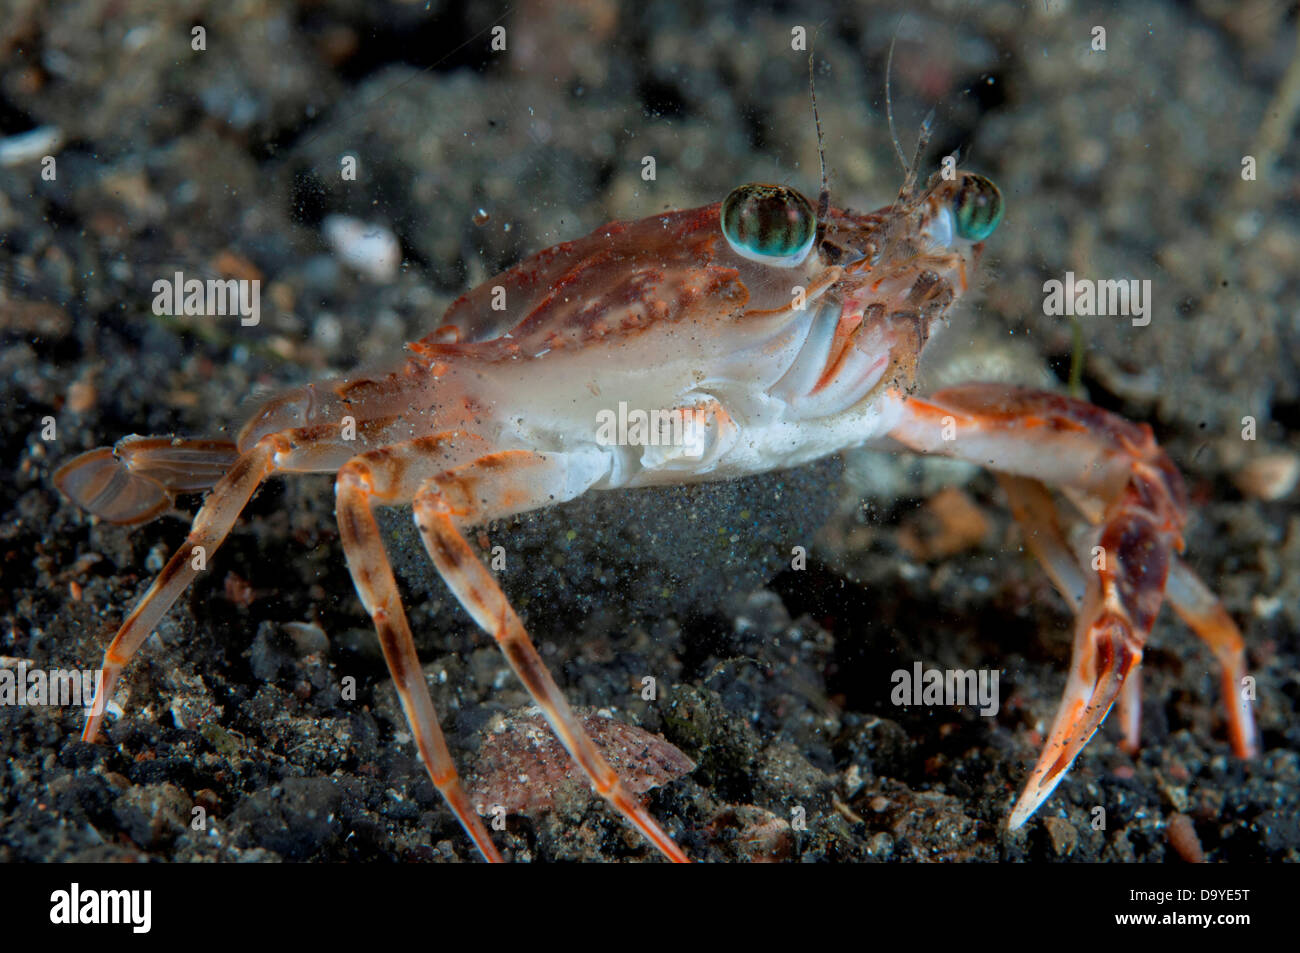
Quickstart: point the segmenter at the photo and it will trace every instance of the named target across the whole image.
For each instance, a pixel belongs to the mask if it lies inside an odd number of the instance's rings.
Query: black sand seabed
[[[908,5],[893,64],[894,109],[906,149],[928,109],[937,108],[931,164],[951,150],[1002,186],[1009,213],[991,243],[982,292],[953,315],[947,373],[1064,385],[1073,345],[1069,320],[1043,315],[1042,281],[1065,274],[1152,279],[1153,320],[1085,319],[1082,383],[1097,404],[1149,423],[1187,476],[1196,511],[1187,539],[1189,561],[1223,598],[1248,639],[1264,753],[1248,766],[1230,756],[1210,654],[1165,613],[1147,646],[1143,751],[1129,759],[1107,724],[1033,822],[1013,835],[1004,824],[1063,686],[1070,643],[1066,608],[1028,556],[989,474],[861,454],[728,487],[596,498],[488,531],[519,567],[510,589],[568,698],[661,734],[700,763],[692,774],[650,793],[652,809],[696,859],[1132,861],[1170,857],[1169,819],[1188,816],[1210,860],[1296,860],[1300,839],[1297,733],[1300,525],[1295,492],[1267,503],[1238,488],[1255,459],[1300,452],[1297,159],[1288,118],[1272,102],[1296,53],[1296,17],[1283,3],[1131,3],[1094,12],[1053,2]],[[187,528],[167,518],[129,532],[90,521],[50,486],[52,468],[75,453],[131,433],[219,434],[237,426],[248,396],[378,360],[430,330],[453,297],[524,255],[616,219],[713,202],[742,181],[784,181],[815,193],[817,169],[803,54],[790,51],[791,28],[820,24],[818,93],[836,202],[860,209],[888,203],[900,181],[884,117],[885,58],[900,9],[887,3],[840,13],[817,2],[767,14],[742,3],[689,14],[671,4],[522,5],[505,18],[507,52],[490,52],[493,4],[19,2],[0,17],[0,135],[54,125],[63,138],[53,182],[30,160],[0,171],[0,435],[12,473],[0,483],[0,653],[9,665],[86,668]],[[476,855],[420,768],[337,543],[330,479],[319,476],[265,486],[207,574],[167,617],[130,669],[107,745],[80,744],[78,711],[0,707],[0,859],[468,860]],[[418,552],[403,555],[413,626],[457,762],[472,776],[480,735],[528,703],[495,647],[452,602]],[[514,816],[496,841],[513,859],[653,859],[657,855],[597,799],[573,787],[549,810]],[[264,279],[262,324],[152,316],[150,285],[177,270],[215,274],[248,266]],[[890,704],[890,672],[919,662],[943,668],[997,668],[1002,691],[999,714]],[[338,264],[320,234],[330,212],[384,223],[400,237],[406,264],[392,283],[373,284]],[[988,526],[952,556],[931,558],[935,495],[954,485],[974,503]],[[365,173],[346,189],[337,184],[338,155],[359,153]],[[810,550],[808,569],[779,571],[795,544]],[[401,513],[391,524],[397,551],[415,546]],[[1258,157],[1257,181],[1240,181],[1244,155]],[[193,26],[206,27],[206,52],[190,51]],[[1258,440],[1241,440],[1242,417],[1257,418]],[[213,819],[204,831],[190,828],[196,804]],[[1090,50],[1095,25],[1106,28],[1106,52]],[[657,678],[658,698],[639,697],[645,675]],[[642,181],[644,155],[656,157],[656,181]],[[358,680],[355,702],[339,695],[346,675]],[[800,807],[808,830],[787,830]]]

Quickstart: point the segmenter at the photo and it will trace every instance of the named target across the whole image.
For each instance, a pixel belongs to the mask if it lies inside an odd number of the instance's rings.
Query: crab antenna
[[[820,228],[829,210],[830,200],[824,148],[824,139],[816,100],[814,70],[814,55],[816,36],[820,29],[820,24],[814,34],[814,40],[810,46],[809,59],[809,71],[810,91],[817,134],[821,180],[821,188],[819,198],[817,214],[818,224]]]
[[[910,171],[896,133],[892,107],[891,82],[892,62],[896,40],[904,18],[900,16],[890,43],[887,59],[885,86],[887,119],[892,141],[901,166],[906,175]]]

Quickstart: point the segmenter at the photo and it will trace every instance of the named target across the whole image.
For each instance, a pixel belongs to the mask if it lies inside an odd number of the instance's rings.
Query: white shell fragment
[[[38,162],[46,156],[56,154],[65,141],[62,130],[54,126],[42,126],[27,132],[0,139],[0,167],[12,167],[28,163]]]
[[[326,241],[341,262],[376,283],[385,284],[394,280],[401,261],[400,245],[392,231],[382,225],[369,223],[344,215],[329,215],[322,221],[322,230]]]
[[[1264,454],[1246,463],[1233,476],[1233,481],[1241,492],[1248,497],[1268,501],[1280,500],[1289,495],[1300,482],[1300,456],[1285,452]]]

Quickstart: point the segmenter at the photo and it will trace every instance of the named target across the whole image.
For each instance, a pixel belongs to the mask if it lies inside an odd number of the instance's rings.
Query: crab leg
[[[372,509],[372,502],[399,503],[411,500],[420,471],[441,470],[454,461],[454,444],[451,435],[442,435],[372,451],[355,457],[339,471],[336,486],[336,507],[341,539],[356,591],[373,621],[404,712],[413,732],[420,758],[434,784],[487,861],[499,863],[502,859],[463,790],[439,723],[413,641],[412,634]]]
[[[1037,480],[998,473],[997,477],[1005,492],[1012,512],[1021,527],[1027,544],[1061,594],[1071,606],[1076,615],[1081,611],[1087,591],[1087,580],[1069,547],[1061,527],[1056,505],[1046,487]],[[1131,754],[1139,749],[1141,708],[1141,667],[1136,665],[1125,680],[1116,703],[1122,734],[1121,747]]]
[[[1086,403],[1052,393],[988,384],[971,384],[942,390],[929,399],[902,399],[900,421],[890,435],[915,451],[955,457],[1082,492],[1103,502],[1097,544],[1077,619],[1071,673],[1045,748],[1009,820],[1011,829],[1019,828],[1049,796],[1116,701],[1127,679],[1137,668],[1181,544],[1186,500],[1180,476],[1145,426],[1132,424]],[[1063,536],[1049,524],[1038,542],[1054,568],[1065,566]],[[1191,615],[1210,627],[1210,611],[1188,590],[1182,601]],[[1078,588],[1063,567],[1057,585],[1071,598]],[[1216,634],[1224,647],[1223,658],[1233,651],[1230,638]],[[1031,497],[1025,513],[1041,509]]]
[[[102,679],[82,733],[82,741],[94,742],[98,734],[106,701],[112,698],[116,683],[123,669],[160,620],[202,569],[227,536],[236,519],[262,481],[275,470],[277,453],[287,450],[287,441],[274,434],[263,439],[238,458],[217,484],[195,517],[190,532],[121,626],[105,653],[102,664]],[[116,484],[128,502],[118,507],[112,496],[99,494],[99,505],[108,513],[133,514],[137,517],[125,522],[139,522],[143,517],[136,503],[141,499],[132,479]],[[104,463],[95,450],[72,461],[65,470],[80,465],[97,471]],[[72,485],[78,485],[77,474],[71,474]]]
[[[240,455],[234,444],[222,441],[182,440],[165,437],[127,437],[111,449],[101,448],[83,453],[58,469],[54,478],[57,486],[79,504],[104,520],[129,525],[149,521],[171,506],[173,493],[198,491],[216,485],[193,520],[189,534],[116,633],[102,660],[102,679],[81,737],[93,742],[99,734],[105,704],[112,696],[122,671],[157,624],[218,549],[260,483],[274,472],[315,471],[332,459],[342,462],[355,453],[355,448],[339,439],[337,426],[290,429],[265,436]]]
[[[1220,602],[1182,560],[1175,560],[1169,576],[1166,596],[1175,612],[1214,652],[1222,667],[1221,687],[1228,714],[1229,735],[1237,755],[1244,758],[1254,757],[1258,752],[1255,724],[1251,706],[1242,689],[1242,683],[1246,673],[1245,644],[1239,630]]]
[[[1181,558],[1175,558],[1170,570],[1165,597],[1178,616],[1214,653],[1221,666],[1222,691],[1227,714],[1230,741],[1237,756],[1249,759],[1259,753],[1253,714],[1248,700],[1242,692],[1246,668],[1245,643],[1238,628],[1221,604]],[[1119,702],[1126,748],[1134,752],[1138,746],[1139,687],[1133,682],[1140,676],[1140,668],[1130,676]],[[1092,523],[1102,519],[1103,510],[1096,500],[1064,486],[1063,492]],[[1040,503],[1034,517],[1019,519],[1031,532],[1028,538],[1032,541],[1040,536],[1040,527],[1048,525],[1041,516],[1042,508]],[[1018,486],[1036,485],[1050,505],[1048,491],[1035,481],[1024,481]],[[1021,496],[1008,492],[1013,501]],[[1002,476],[1002,481],[1020,479]]]
[[[1081,609],[1086,593],[1087,581],[1068,545],[1058,517],[1057,509],[1046,487],[1037,480],[997,472],[998,483],[1002,486],[1012,513],[1023,530],[1026,544],[1042,566],[1057,589],[1076,613]]]
[[[457,526],[467,526],[575,497],[603,477],[610,464],[604,454],[546,454],[523,451],[497,452],[431,479],[421,490],[414,502],[415,518],[428,552],[449,587],[478,624],[496,639],[510,664],[544,714],[558,738],[589,778],[595,790],[609,801],[671,861],[687,863],[688,858],[621,781],[581,725],[546,668],[529,635],[491,573],[476,556]]]
[[[1223,699],[1227,715],[1229,737],[1235,753],[1244,759],[1258,754],[1253,712],[1241,689],[1246,670],[1245,644],[1239,630],[1219,601],[1180,558],[1174,558],[1164,596],[1179,617],[1213,651],[1220,664]],[[1034,479],[998,474],[1011,508],[1025,534],[1026,541],[1065,598],[1078,611],[1082,604],[1087,583],[1062,534],[1055,506],[1045,486]],[[1123,736],[1122,747],[1133,754],[1139,746],[1141,668],[1135,668],[1127,679],[1117,703]]]

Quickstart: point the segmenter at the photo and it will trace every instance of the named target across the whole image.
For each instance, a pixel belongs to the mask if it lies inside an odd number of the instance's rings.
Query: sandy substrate
[[[6,666],[87,668],[187,528],[174,517],[128,531],[89,520],[51,486],[58,462],[129,433],[217,435],[236,428],[251,396],[377,361],[431,330],[452,298],[524,255],[618,219],[713,202],[744,181],[780,180],[815,194],[818,174],[804,54],[790,50],[792,29],[820,24],[818,92],[835,203],[859,209],[887,204],[901,183],[884,116],[885,58],[896,26],[893,108],[907,151],[928,109],[937,110],[929,166],[951,151],[1001,185],[1009,212],[990,244],[981,289],[955,315],[933,383],[979,375],[1063,389],[1074,344],[1069,319],[1044,315],[1042,282],[1066,274],[1151,280],[1152,321],[1083,318],[1081,384],[1099,405],[1150,425],[1187,477],[1195,509],[1187,560],[1221,596],[1248,639],[1263,754],[1249,765],[1230,756],[1211,655],[1165,612],[1145,653],[1143,751],[1129,758],[1108,724],[1024,831],[1004,827],[1065,681],[1070,615],[1028,554],[988,473],[862,454],[720,487],[604,495],[486,530],[511,555],[505,583],[570,701],[663,736],[697,767],[648,794],[649,806],[694,859],[1162,861],[1188,823],[1211,861],[1297,860],[1300,847],[1299,675],[1300,523],[1295,491],[1265,500],[1300,452],[1299,159],[1274,99],[1296,52],[1296,16],[1273,2],[1132,3],[1097,14],[1063,3],[914,4],[903,22],[893,4],[755,12],[748,3],[690,15],[672,4],[519,4],[505,19],[507,51],[491,51],[494,4],[189,0],[171,3],[18,0],[0,22],[0,136],[57,128],[55,179],[31,156],[0,170],[0,407],[6,478],[0,481],[0,651]],[[268,483],[204,576],[168,615],[128,671],[105,745],[80,744],[75,709],[0,707],[0,860],[476,860],[475,853],[419,766],[374,637],[342,563],[328,476]],[[399,513],[387,525],[435,702],[459,764],[474,778],[485,733],[517,725],[528,699],[497,650],[446,593]],[[656,853],[581,785],[561,785],[509,819],[496,841],[512,859],[656,859]],[[177,271],[262,279],[262,320],[155,317],[151,285]],[[892,671],[925,666],[998,671],[999,712],[891,704]],[[341,264],[322,234],[331,213],[382,224],[400,240],[404,264],[392,280],[374,281]],[[359,156],[359,180],[339,182],[341,155]],[[807,568],[789,569],[791,547],[808,549]],[[1256,157],[1257,179],[1241,181],[1242,157]],[[191,50],[193,27],[205,27],[206,51]],[[1107,50],[1089,49],[1100,24]]]

